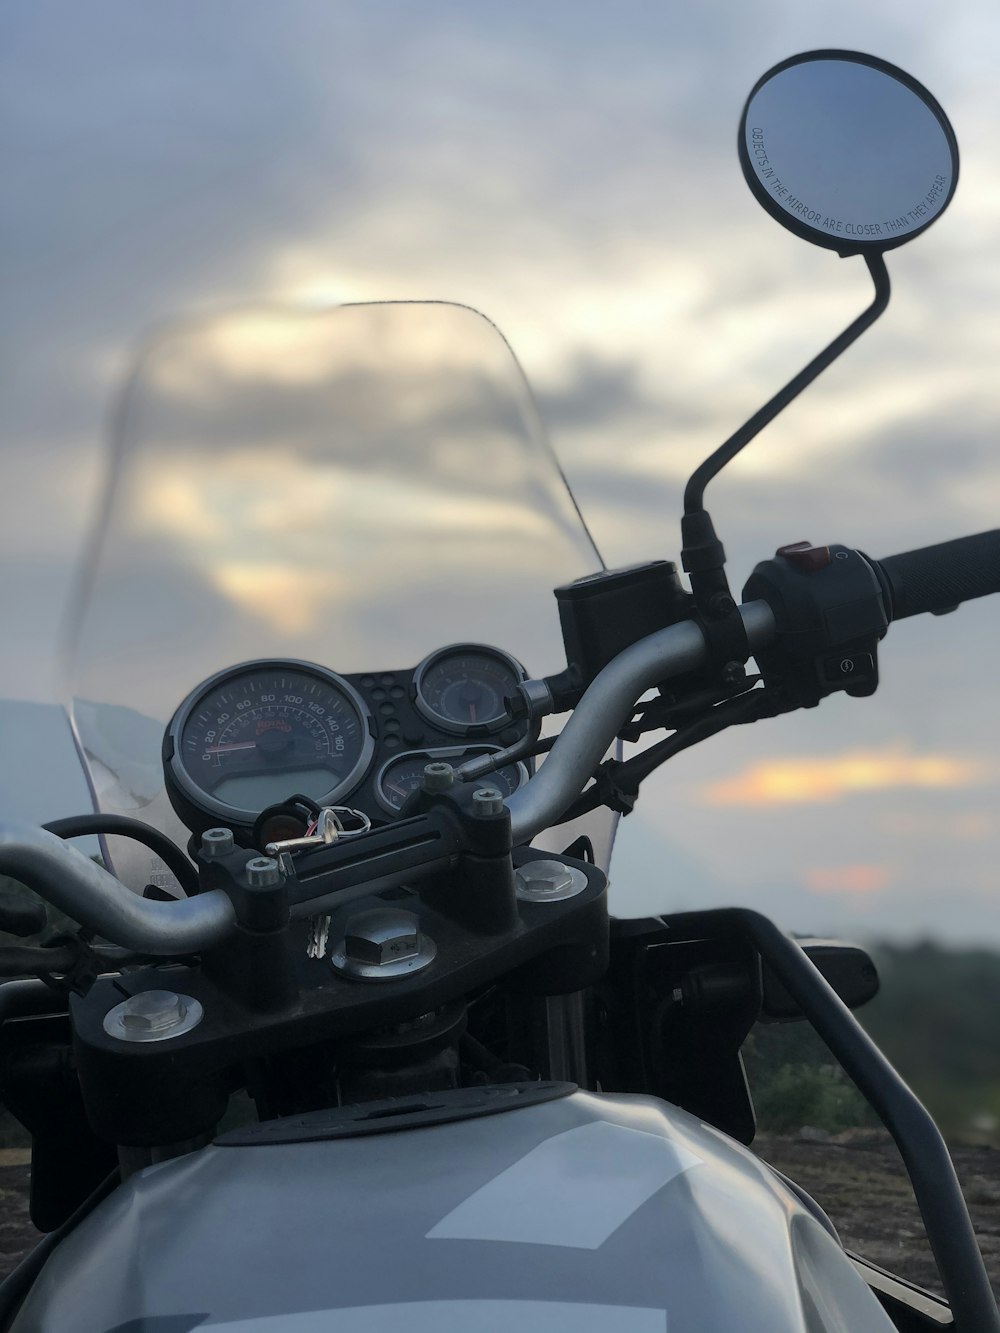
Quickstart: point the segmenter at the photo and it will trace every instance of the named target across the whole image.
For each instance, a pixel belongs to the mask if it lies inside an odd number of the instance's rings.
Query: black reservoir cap
[[[633,643],[690,615],[694,600],[681,584],[675,563],[659,560],[590,575],[555,589],[568,665],[577,667],[585,686],[618,654]]]

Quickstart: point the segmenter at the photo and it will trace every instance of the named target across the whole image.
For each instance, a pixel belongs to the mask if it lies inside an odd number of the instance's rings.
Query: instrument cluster
[[[199,685],[179,706],[164,735],[163,760],[167,791],[175,811],[195,834],[220,823],[248,838],[262,810],[301,795],[321,806],[349,804],[382,824],[396,817],[410,794],[420,785],[425,764],[443,760],[457,766],[468,758],[512,744],[524,736],[527,724],[510,721],[505,702],[525,677],[524,668],[506,652],[487,645],[461,644],[438,649],[412,669],[342,675],[311,663],[273,658],[227,667]],[[528,778],[523,764],[513,764],[489,776],[507,796]]]

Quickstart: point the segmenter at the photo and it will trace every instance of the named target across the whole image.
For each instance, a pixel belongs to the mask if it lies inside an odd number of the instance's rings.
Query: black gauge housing
[[[401,812],[407,800],[420,787],[424,765],[434,762],[446,762],[456,768],[468,760],[497,751],[499,747],[492,745],[463,746],[459,745],[411,751],[390,757],[377,771],[374,789],[376,800],[387,813],[395,815]],[[524,763],[516,762],[483,776],[480,786],[495,786],[505,797],[512,794],[528,779],[529,773]]]
[[[381,784],[394,767],[401,786],[413,785],[412,763],[421,755],[458,764],[473,755],[519,743],[527,732],[527,722],[510,720],[504,703],[526,674],[511,656],[488,645],[458,644],[433,652],[416,667],[386,669],[341,675],[313,663],[267,658],[224,669],[199,685],[181,704],[167,728],[162,751],[166,788],[172,807],[195,836],[216,825],[231,828],[240,846],[258,848],[274,837],[270,823],[262,824],[262,812],[286,811],[297,796],[302,810],[336,804],[361,809],[378,824],[399,818],[404,800]],[[495,777],[504,793],[515,791],[530,770],[515,764]],[[283,836],[304,834],[306,814],[278,821]]]
[[[346,679],[312,663],[267,658],[224,669],[198,686],[182,703],[166,729],[163,747],[165,786],[172,806],[185,825],[197,834],[217,824],[227,827],[245,841],[250,840],[260,809],[301,793],[322,805],[334,804],[360,783],[372,762],[375,745],[371,712],[360,694]]]
[[[511,721],[505,701],[526,677],[525,669],[510,655],[495,647],[479,644],[456,644],[437,650],[422,661],[416,669],[413,681],[413,701],[420,714],[440,730],[471,737],[485,736],[508,727]]]

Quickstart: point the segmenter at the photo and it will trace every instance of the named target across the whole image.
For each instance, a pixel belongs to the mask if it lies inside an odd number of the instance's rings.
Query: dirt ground
[[[28,1215],[29,1168],[26,1153],[5,1150],[0,1165],[0,1276],[6,1276],[40,1238],[40,1233],[31,1225]],[[21,1158],[20,1164],[12,1164],[10,1158]]]
[[[926,1242],[913,1195],[893,1145],[883,1134],[872,1131],[848,1131],[845,1135],[819,1142],[800,1137],[759,1136],[754,1146],[759,1155],[810,1192],[830,1215],[846,1246],[882,1267],[932,1291],[940,1292],[936,1270]],[[984,1147],[955,1147],[952,1152],[995,1292],[1000,1299],[1000,1151]],[[25,1153],[9,1152],[0,1155],[0,1276],[5,1276],[40,1237],[27,1218],[28,1169]]]
[[[912,1191],[897,1151],[889,1138],[880,1131],[856,1130],[819,1142],[800,1137],[759,1136],[753,1146],[760,1156],[808,1191],[827,1212],[839,1232],[845,1247],[887,1270],[939,1295],[941,1288]],[[1000,1151],[991,1148],[952,1146],[951,1151],[995,1294],[1000,1300]]]

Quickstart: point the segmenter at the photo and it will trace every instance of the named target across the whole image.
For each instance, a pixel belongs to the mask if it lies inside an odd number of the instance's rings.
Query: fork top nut
[[[371,980],[389,979],[417,972],[428,966],[436,955],[436,947],[431,939],[421,931],[419,920],[415,914],[398,908],[384,907],[361,912],[348,920],[343,938],[331,952],[331,962],[338,971],[358,979]]]

